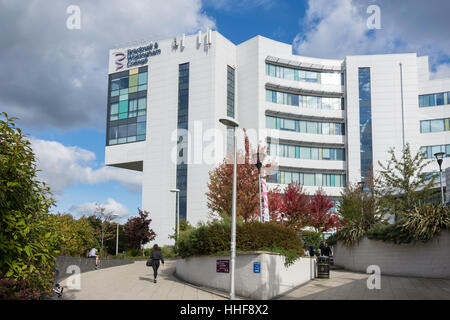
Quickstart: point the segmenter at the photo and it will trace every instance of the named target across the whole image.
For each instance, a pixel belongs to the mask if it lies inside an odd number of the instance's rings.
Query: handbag
[[[152,265],[152,259],[151,258],[147,260],[146,265],[147,267],[151,267]]]

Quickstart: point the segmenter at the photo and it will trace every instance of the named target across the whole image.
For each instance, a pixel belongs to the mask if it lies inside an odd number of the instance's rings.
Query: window
[[[445,105],[450,104],[450,90],[449,92],[435,93],[433,94],[419,95],[419,107],[429,107]]]
[[[139,93],[140,98],[138,98],[139,83],[144,83],[146,91],[147,85],[148,67],[141,67],[109,75],[110,86],[107,131],[106,145],[112,145],[145,140],[146,116],[146,92]]]
[[[439,132],[444,131],[444,119],[438,119],[436,120],[431,120],[430,123],[430,132]]]
[[[278,129],[298,132],[312,134],[320,134],[341,135],[345,134],[344,128],[344,124],[340,123],[325,123],[314,121],[297,120],[284,118],[280,118],[271,116],[266,116],[266,127],[270,129]]]
[[[227,66],[227,116],[230,117],[234,118],[235,114],[235,69],[229,66]]]

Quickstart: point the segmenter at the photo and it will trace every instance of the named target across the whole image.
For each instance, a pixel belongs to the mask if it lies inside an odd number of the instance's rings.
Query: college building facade
[[[177,206],[176,195],[169,190],[180,189],[179,198],[180,217],[193,224],[208,219],[206,195],[209,172],[219,164],[232,146],[232,131],[219,122],[219,118],[230,117],[239,122],[239,128],[246,128],[252,147],[264,146],[278,165],[267,179],[269,187],[283,187],[291,182],[300,182],[307,193],[313,194],[321,187],[331,198],[338,199],[345,185],[363,180],[371,171],[379,170],[378,161],[385,162],[389,157],[387,151],[394,147],[398,155],[406,143],[410,143],[413,154],[421,149],[427,158],[434,158],[433,154],[442,151],[450,158],[450,79],[429,79],[428,56],[418,57],[415,53],[347,56],[342,60],[320,59],[292,54],[292,46],[259,35],[236,46],[215,30],[129,47],[110,50],[105,159],[106,165],[143,172],[142,193],[142,209],[149,211],[152,219],[152,228],[157,234],[156,242],[161,245],[174,243],[168,236],[174,233]],[[427,172],[438,172],[438,167],[435,161],[426,168]],[[443,169],[449,166],[444,158]],[[240,135],[238,149],[243,145]]]

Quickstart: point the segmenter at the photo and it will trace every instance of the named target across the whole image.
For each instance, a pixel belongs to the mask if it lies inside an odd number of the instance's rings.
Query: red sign
[[[216,260],[216,272],[219,273],[229,273],[229,264],[230,260]]]

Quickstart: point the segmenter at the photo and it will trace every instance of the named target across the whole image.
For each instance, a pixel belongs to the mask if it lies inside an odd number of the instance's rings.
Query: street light
[[[442,168],[443,158],[445,154],[444,152],[438,152],[433,155],[435,156],[439,166],[440,172],[440,176],[439,181],[440,179],[441,197],[442,205],[444,205],[444,197],[442,179]]]
[[[267,156],[263,153],[258,152],[253,155],[253,159],[255,160],[257,169],[258,169],[258,178],[259,196],[260,222],[263,222],[262,206],[261,187],[261,172],[262,162],[265,158]],[[258,150],[259,152],[259,147]]]
[[[120,223],[116,222],[117,229],[116,230],[116,256],[118,256],[118,247],[119,231],[119,224]],[[110,215],[114,218],[116,218],[120,216],[117,214],[114,214]]]
[[[358,184],[361,188],[361,222],[363,219],[363,194],[365,182],[363,178]]]
[[[230,299],[233,300],[235,299],[235,286],[234,282],[235,278],[235,265],[236,243],[236,196],[237,174],[237,138],[236,129],[239,125],[238,122],[231,118],[228,117],[219,119],[219,122],[226,126],[229,126],[233,128],[234,143],[233,150],[234,155],[233,170],[233,176],[232,199],[232,215],[231,238],[231,242],[230,249],[231,253],[230,260]]]
[[[178,240],[179,232],[179,196],[180,190],[178,189],[171,189],[170,192],[175,192],[177,195],[177,199],[176,216],[176,241]]]

